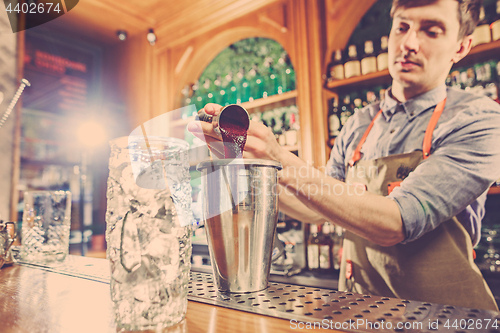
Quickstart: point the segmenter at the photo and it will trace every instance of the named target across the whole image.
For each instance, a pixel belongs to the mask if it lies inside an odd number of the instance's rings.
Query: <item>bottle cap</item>
[[[353,58],[357,57],[357,52],[356,45],[350,45],[348,49],[349,51],[348,50],[349,57]]]
[[[367,40],[366,42],[365,40],[364,48],[365,54],[372,54],[374,52],[373,43],[371,40]]]
[[[339,61],[343,60],[342,59],[342,53],[341,49],[337,49],[335,52],[334,56],[334,60]]]

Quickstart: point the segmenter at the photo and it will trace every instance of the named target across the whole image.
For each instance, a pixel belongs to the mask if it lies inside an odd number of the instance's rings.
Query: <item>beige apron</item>
[[[418,239],[407,244],[399,244],[388,247],[383,247],[346,231],[339,281],[339,290],[390,297],[490,310],[498,310],[494,297],[474,262],[472,242],[469,234],[454,216]],[[436,106],[424,137],[423,152],[417,151],[410,153],[393,155],[372,160],[359,160],[361,156],[360,150],[377,117],[382,111],[377,114],[363,136],[350,161],[345,182],[365,187],[368,192],[385,196],[407,176],[409,172],[413,171],[421,161],[429,156],[432,139],[432,133],[444,108],[445,100]]]

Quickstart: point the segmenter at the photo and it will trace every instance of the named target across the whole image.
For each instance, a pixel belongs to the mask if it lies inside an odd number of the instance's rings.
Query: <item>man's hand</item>
[[[281,161],[284,154],[290,153],[278,144],[272,132],[269,128],[262,124],[254,121],[250,121],[250,125],[247,134],[247,140],[244,148],[243,157],[248,158],[268,159],[272,160]],[[193,135],[206,142],[211,151],[219,158],[224,158],[224,149],[221,135],[216,132],[213,124],[204,122],[190,122],[187,128]],[[206,114],[214,116],[218,115],[222,109],[221,105],[209,103],[203,109]]]

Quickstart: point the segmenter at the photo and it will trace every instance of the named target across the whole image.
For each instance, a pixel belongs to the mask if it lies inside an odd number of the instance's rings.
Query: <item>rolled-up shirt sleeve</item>
[[[479,199],[484,201],[486,192],[493,182],[500,178],[500,113],[495,108],[485,109],[483,105],[480,107],[472,107],[457,113],[455,117],[445,123],[439,130],[441,134],[433,138],[431,156],[425,160],[402,182],[400,187],[394,189],[388,197],[394,200],[399,206],[406,233],[406,239],[403,243],[409,242],[417,239],[425,233],[435,228],[442,222],[456,215],[466,227],[469,223],[473,229],[485,214],[481,205],[474,205]],[[477,234],[478,230],[471,231]]]

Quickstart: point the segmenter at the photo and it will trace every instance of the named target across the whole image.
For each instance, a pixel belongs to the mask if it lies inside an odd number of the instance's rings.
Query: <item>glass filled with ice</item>
[[[71,193],[68,191],[27,191],[24,195],[24,205],[21,242],[22,240],[21,254],[22,260],[26,262],[37,263],[47,263],[64,260],[68,254],[69,250],[69,244],[71,209]]]
[[[117,326],[122,329],[133,330],[161,329],[176,324],[184,318],[187,308],[187,289],[189,278],[191,251],[191,224],[193,219],[191,209],[191,192],[188,155],[188,143],[180,139],[161,137],[128,136],[111,141],[111,150],[107,191],[107,205],[106,222],[107,256],[110,261],[111,273],[110,287]]]

